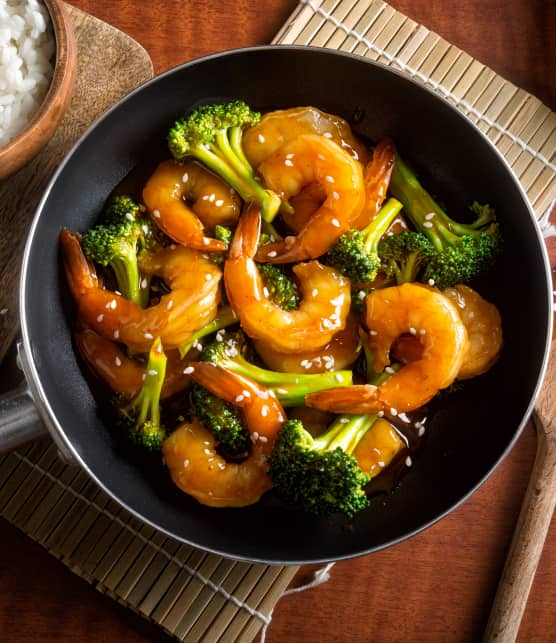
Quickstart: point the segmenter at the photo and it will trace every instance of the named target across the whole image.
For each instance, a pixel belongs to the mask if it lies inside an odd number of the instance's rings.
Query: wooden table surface
[[[434,527],[404,543],[381,552],[334,565],[329,582],[309,591],[285,598],[277,606],[267,637],[267,643],[313,641],[393,642],[398,641],[457,642],[480,640],[534,457],[535,435],[530,424],[506,460],[470,500]],[[0,640],[5,643],[79,641],[124,643],[171,640],[154,627],[98,593],[6,522],[0,519]],[[390,4],[435,31],[556,109],[556,2],[552,0],[460,0],[456,3],[439,0],[391,0]],[[130,34],[148,50],[157,72],[202,55],[230,48],[269,42],[296,6],[296,0],[162,0],[156,3],[137,0],[71,0],[73,4]],[[556,591],[553,584],[556,567],[556,529],[551,529],[517,640],[526,642],[554,640],[556,617]],[[295,584],[310,579],[312,568],[302,568]],[[556,246],[553,242],[550,252],[554,263]]]

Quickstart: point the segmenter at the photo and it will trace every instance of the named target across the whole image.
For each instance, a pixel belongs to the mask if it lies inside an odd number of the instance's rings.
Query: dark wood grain
[[[284,598],[277,606],[267,637],[267,643],[318,641],[324,643],[413,641],[467,643],[481,638],[533,462],[536,436],[530,424],[506,460],[473,497],[435,526],[402,544],[366,557],[335,564],[329,582],[311,591]],[[122,643],[170,640],[81,581],[8,524],[0,521],[0,541],[3,545],[0,569],[0,640],[8,643],[78,641],[97,643],[116,640]],[[391,5],[431,28],[517,84],[536,94],[554,109],[556,105],[556,2],[536,0],[460,0],[456,3],[437,0],[392,0]],[[153,4],[137,0],[72,0],[75,5],[115,25],[138,40],[149,51],[157,72],[198,56],[223,49],[268,42],[295,7],[296,0],[220,0],[217,4],[198,0],[164,0]],[[556,534],[553,526],[547,540],[518,637],[520,643],[553,640],[556,617],[556,596],[553,579],[556,568]],[[296,580],[296,585],[310,577],[311,568],[303,568]],[[556,245],[551,243],[552,260],[556,259]]]

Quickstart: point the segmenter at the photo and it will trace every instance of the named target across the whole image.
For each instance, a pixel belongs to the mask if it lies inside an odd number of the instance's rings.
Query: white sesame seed
[[[158,375],[158,371],[154,369],[150,369],[148,372],[148,373],[150,376],[154,376]]]
[[[398,412],[396,411],[398,410],[393,407],[390,408],[390,413],[392,416],[396,416]]]
[[[153,209],[153,213],[152,213],[155,218],[160,218],[160,216],[161,216],[159,211],[155,209],[154,211]]]
[[[144,338],[147,339],[153,339],[153,335],[151,333],[147,332],[145,333],[144,334]]]
[[[425,335],[426,333],[426,329],[422,328],[424,329],[420,329],[419,332],[420,335]]]
[[[186,468],[188,467],[190,463],[189,459],[185,459],[183,462],[183,467]]]
[[[223,340],[225,331],[224,330],[220,330],[216,333],[215,337],[218,342],[222,342]]]
[[[310,367],[311,363],[310,360],[306,359],[302,359],[304,360],[301,360],[300,365],[301,366],[305,368]]]
[[[339,423],[344,424],[346,424],[350,422],[349,418],[343,417],[342,416],[339,420]]]
[[[140,286],[142,289],[146,289],[148,285],[148,282],[146,278],[143,278],[141,282]]]
[[[416,335],[417,331],[416,330],[414,327],[410,327],[409,330],[409,331],[412,335]]]
[[[285,395],[289,392],[285,389],[281,388],[276,388],[276,393],[281,395]]]
[[[200,351],[203,349],[203,345],[200,341],[196,339],[193,344],[193,347],[198,350]]]
[[[264,418],[265,417],[268,415],[269,409],[268,405],[263,405],[261,408],[261,414]]]
[[[210,202],[214,202],[216,198],[216,196],[213,192],[208,198],[208,199]]]
[[[336,381],[341,382],[342,382],[343,378],[341,374],[340,373],[336,373],[335,376]]]
[[[225,464],[221,462],[217,462],[217,465],[220,470],[224,470],[226,467],[226,465]]]
[[[435,213],[433,212],[429,212],[431,213],[426,214],[424,218],[428,221],[433,219],[435,217]]]
[[[381,418],[384,417],[384,413],[382,410],[378,412],[377,415],[377,416]]]
[[[377,462],[378,466],[380,466],[382,469],[385,465],[386,464],[382,461],[379,461]]]
[[[293,167],[293,165],[294,165],[292,161],[288,159],[287,158],[284,162],[284,165],[289,167]]]
[[[259,436],[259,440],[263,443],[264,443],[268,442],[268,438],[265,436]]]
[[[125,218],[130,221],[134,221],[135,219],[133,215],[129,212],[126,212],[125,214]]]
[[[215,201],[215,205],[218,207],[219,207],[223,206],[224,202],[223,199],[219,199]]]
[[[208,281],[212,280],[212,278],[213,278],[211,274],[207,273],[206,275],[205,273],[205,280]]]
[[[434,286],[435,282],[432,278],[428,280],[428,285],[430,286]]]
[[[257,137],[257,138],[260,143],[264,143],[265,141],[265,137],[261,134],[259,133]]]
[[[333,183],[335,182],[334,178],[332,176],[328,175],[326,176],[325,177],[325,181],[332,184]]]
[[[315,289],[312,289],[311,294],[314,298],[315,297],[318,295],[318,289],[314,288]]]
[[[249,391],[244,389],[242,392],[243,396],[246,398],[250,397],[251,395]]]
[[[390,366],[388,366],[384,369],[386,373],[390,374],[394,374],[395,372],[395,370]]]
[[[425,432],[425,428],[424,426],[420,426],[418,430],[418,436],[421,437],[423,436]]]
[[[141,377],[142,381],[145,381],[146,379],[146,375],[144,372]]]
[[[203,195],[201,198],[201,200],[207,201],[211,199],[210,198],[208,195]]]
[[[375,336],[378,335],[378,331],[371,329],[370,328],[369,333],[371,336]]]
[[[114,338],[117,339],[119,338],[120,334],[120,333],[118,329],[116,329],[113,334]]]
[[[337,218],[333,218],[331,221],[331,224],[335,227],[340,227],[340,223],[338,219]]]
[[[259,439],[259,433],[256,431],[254,431],[251,435],[252,439],[255,441]]]
[[[335,306],[341,306],[344,302],[345,297],[343,296],[345,295],[341,294],[335,298],[330,300],[330,303]]]
[[[207,455],[211,455],[212,453],[210,449],[206,448],[205,447],[204,452]]]
[[[149,233],[149,229],[147,225],[143,225],[142,228],[142,230],[144,234],[148,234]]]
[[[177,420],[181,422],[183,422],[185,418],[184,417],[183,415],[179,415],[178,417],[177,415]]]
[[[273,258],[277,256],[277,252],[275,251],[271,251],[269,252],[268,253],[268,257]]]
[[[340,199],[340,195],[337,191],[333,191],[332,194],[333,199],[338,200]]]
[[[317,157],[318,159],[322,161],[326,160],[326,157],[322,154],[319,153]]]
[[[114,362],[115,360],[115,364],[117,367],[121,366],[122,362],[120,358],[117,356],[116,355]]]
[[[424,223],[423,221],[423,227],[427,228],[431,228],[433,227],[433,223],[429,221],[425,221]]]
[[[244,400],[244,396],[240,394],[236,396],[235,401],[238,402],[238,403],[243,401]]]
[[[103,314],[99,314],[96,319],[98,323],[99,322],[102,322],[104,318],[104,315]]]
[[[187,172],[185,172],[182,177],[182,181],[185,183],[187,183],[189,180],[189,176]]]
[[[0,315],[6,315],[8,312],[8,308],[2,308],[0,311]]]
[[[365,291],[362,290],[358,292],[358,295],[357,295],[360,300],[364,300],[366,298],[367,294]]]
[[[189,375],[193,373],[195,369],[194,368],[193,366],[187,366],[183,371],[184,374]]]
[[[333,137],[332,133],[328,132],[324,132],[323,135],[324,137],[329,139],[333,138]]]
[[[168,310],[168,311],[172,309],[174,304],[173,300],[170,299],[167,303],[166,306],[166,310]]]
[[[208,238],[204,237],[203,236],[202,242],[203,246],[204,244],[205,246],[210,244],[210,242]]]
[[[405,460],[405,463],[407,467],[411,467],[412,465],[412,460],[410,456],[407,456]]]

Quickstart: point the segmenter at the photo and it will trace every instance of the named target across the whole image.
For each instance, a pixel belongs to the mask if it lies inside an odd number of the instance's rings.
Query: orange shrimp
[[[320,373],[332,370],[345,369],[355,362],[359,355],[361,347],[358,332],[358,320],[352,315],[348,315],[345,328],[336,333],[328,343],[319,349],[294,353],[285,353],[276,351],[265,342],[258,340],[253,341],[254,347],[264,363],[272,370],[281,372],[302,373]]]
[[[340,235],[349,230],[359,218],[365,203],[362,166],[333,141],[318,135],[303,135],[289,141],[260,165],[259,171],[267,186],[286,200],[300,192],[304,186],[317,182],[321,185],[326,195],[324,201],[295,237],[290,236],[281,241],[265,245],[259,251],[257,260],[275,263],[288,263],[321,256],[333,245]]]
[[[157,226],[174,241],[198,250],[211,251],[224,251],[227,247],[221,241],[205,236],[205,226],[212,228],[217,224],[234,225],[240,215],[241,199],[224,181],[199,164],[193,161],[182,163],[169,160],[161,163],[149,179],[143,190],[143,200]]]
[[[256,168],[283,145],[292,139],[304,134],[316,134],[326,137],[340,145],[350,156],[364,165],[367,160],[367,149],[353,134],[350,125],[343,119],[338,116],[329,114],[311,106],[304,106],[281,110],[277,110],[264,114],[259,123],[245,132],[243,139],[243,150],[250,163]]]
[[[423,347],[422,355],[418,360],[409,362],[378,387],[369,384],[334,389],[307,395],[306,402],[308,406],[340,413],[375,413],[381,411],[393,414],[414,410],[429,401],[439,390],[448,386],[456,379],[469,346],[468,334],[455,305],[438,290],[414,283],[407,283],[402,285],[373,291],[366,299],[366,323],[369,329],[369,346],[374,355],[374,370],[380,374],[389,364],[389,353],[394,342],[401,334],[410,333],[419,337]]]
[[[260,275],[253,257],[257,249],[261,220],[260,211],[256,205],[250,204],[241,217],[233,238],[228,258],[224,266],[224,276],[227,295],[231,306],[239,318],[242,328],[251,338],[263,341],[274,350],[281,352],[295,352],[318,349],[330,342],[335,334],[345,326],[351,303],[350,282],[337,271],[316,261],[298,264],[292,269],[299,280],[302,300],[297,310],[285,311],[268,298]]]
[[[252,449],[247,459],[239,463],[228,462],[217,453],[215,437],[197,420],[182,425],[166,439],[162,446],[162,452],[173,481],[181,490],[197,499],[200,503],[213,507],[241,507],[257,503],[262,495],[273,486],[268,473],[267,457],[271,452],[277,433],[286,419],[283,408],[269,390],[239,375],[205,362],[191,363],[193,369],[192,378],[215,395],[241,408],[245,423],[251,435]]]
[[[121,349],[117,342],[107,339],[89,328],[82,328],[76,332],[74,336],[77,348],[81,356],[86,363],[114,392],[123,394],[127,397],[132,398],[139,392],[143,383],[145,374],[145,363],[129,357],[125,351]],[[165,399],[185,389],[189,386],[191,379],[188,375],[184,374],[185,363],[181,360],[178,349],[166,352],[168,359],[166,369],[166,373],[161,392],[161,398]],[[199,352],[195,351],[195,357]]]
[[[192,249],[179,246],[169,246],[152,253],[142,253],[139,257],[140,268],[145,273],[158,275],[169,285],[171,292],[161,297],[158,304],[145,309],[116,293],[103,288],[92,266],[86,259],[77,236],[63,229],[60,238],[68,283],[78,307],[78,317],[89,327],[108,339],[116,339],[139,353],[148,351],[155,336],[159,336],[166,349],[177,348],[184,344],[194,331],[206,325],[216,316],[220,295],[221,270],[211,261],[202,254]]]

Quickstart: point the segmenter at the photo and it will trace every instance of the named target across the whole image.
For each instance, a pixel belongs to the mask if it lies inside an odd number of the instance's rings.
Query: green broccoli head
[[[397,284],[416,281],[422,269],[435,253],[434,246],[423,233],[405,230],[398,234],[392,234],[381,239],[378,251],[381,261],[387,275],[396,279]]]
[[[263,188],[255,176],[254,170],[247,159],[242,148],[243,133],[245,129],[259,122],[261,112],[254,111],[243,101],[238,100],[225,103],[206,105],[197,108],[176,122],[169,131],[167,139],[169,148],[174,158],[179,159],[189,156],[197,159],[222,178],[247,202],[253,201],[260,205],[263,219],[269,222],[276,216],[281,204],[281,199],[275,192]]]
[[[307,512],[318,515],[327,515],[340,511],[350,518],[370,505],[364,487],[371,478],[360,469],[356,460],[343,445],[345,441],[353,442],[353,432],[364,434],[357,422],[346,422],[341,429],[341,436],[338,436],[338,427],[334,424],[325,435],[314,439],[299,420],[295,419],[286,421],[279,432],[273,449],[269,458],[269,472],[278,493],[287,501],[300,506]],[[375,416],[369,416],[365,423],[365,431],[372,426]]]
[[[376,277],[381,265],[378,249],[380,241],[402,208],[402,204],[395,199],[389,199],[384,205],[374,219],[362,230],[351,229],[339,237],[327,254],[327,262],[351,280],[354,284],[363,284],[373,281]]]
[[[134,221],[141,218],[141,214],[139,205],[130,195],[117,195],[112,198],[105,209],[103,215],[103,223],[108,224],[118,224],[126,220],[130,221]]]
[[[288,276],[282,268],[273,264],[265,264],[259,263],[257,266],[265,287],[268,291],[270,299],[277,305],[287,311],[298,309],[301,298],[298,287],[294,280]]]
[[[166,431],[160,420],[160,396],[166,372],[167,359],[162,347],[160,338],[156,338],[149,353],[143,384],[138,394],[130,401],[124,402],[121,396],[115,397],[117,416],[116,424],[119,429],[124,431],[130,443],[135,446],[149,452],[159,451],[161,445],[166,436]]]
[[[244,457],[248,454],[250,443],[250,435],[243,421],[240,411],[230,403],[214,395],[197,383],[193,383],[192,387],[191,396],[195,415],[206,428],[213,433],[223,454],[232,458]]]

